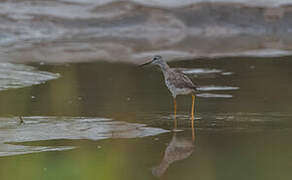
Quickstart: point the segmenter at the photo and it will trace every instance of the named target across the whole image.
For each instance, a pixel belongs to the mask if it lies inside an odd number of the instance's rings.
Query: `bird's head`
[[[161,56],[160,55],[156,55],[151,59],[152,60],[148,62],[141,65],[139,66],[141,67],[149,64],[156,65],[163,65],[165,63]]]

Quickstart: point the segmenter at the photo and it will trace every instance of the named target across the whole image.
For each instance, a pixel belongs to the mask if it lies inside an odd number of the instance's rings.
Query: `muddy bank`
[[[105,1],[101,3],[90,1],[79,1],[0,1],[0,60],[18,62],[45,62],[50,63],[79,62],[97,60],[120,61],[137,63],[155,54],[161,54],[170,60],[177,59],[189,59],[205,57],[209,58],[227,56],[280,56],[292,54],[292,6],[283,1],[266,1],[266,4],[260,3],[233,1],[229,3],[218,2],[204,3],[197,1],[174,3],[170,0],[168,5],[161,3],[156,5],[142,1]]]

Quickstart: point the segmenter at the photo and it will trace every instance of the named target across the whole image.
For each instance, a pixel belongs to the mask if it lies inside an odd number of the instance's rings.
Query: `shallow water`
[[[9,89],[0,92],[0,175],[0,179],[76,179],[158,179],[217,179],[290,179],[291,175],[292,126],[291,85],[292,66],[291,57],[280,58],[228,58],[209,60],[205,59],[199,60],[173,62],[169,65],[183,71],[199,85],[201,90],[196,101],[196,111],[193,130],[190,118],[191,97],[187,96],[178,97],[177,129],[173,132],[174,122],[172,99],[163,82],[163,77],[160,71],[153,67],[139,68],[136,65],[104,62],[56,65],[48,65],[30,64],[43,72],[60,73],[59,78],[28,87]],[[20,124],[20,115],[25,123]]]

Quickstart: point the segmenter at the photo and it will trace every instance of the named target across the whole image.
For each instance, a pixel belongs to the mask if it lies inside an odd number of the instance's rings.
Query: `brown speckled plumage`
[[[155,56],[151,62],[145,64],[153,64],[158,65],[161,69],[164,75],[165,83],[168,88],[172,94],[172,95],[174,98],[178,95],[195,94],[196,90],[196,87],[190,79],[184,74],[178,71],[176,71],[170,68],[167,64],[162,58],[161,56]]]
[[[165,81],[165,82],[167,86],[171,92],[174,98],[177,95],[194,94],[196,91],[196,87],[190,79],[184,74],[173,70],[169,68],[165,73],[164,71]]]

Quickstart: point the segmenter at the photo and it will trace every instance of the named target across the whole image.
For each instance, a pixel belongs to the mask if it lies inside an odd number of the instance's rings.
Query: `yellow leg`
[[[177,125],[176,114],[177,105],[176,104],[176,98],[172,99],[174,100],[174,129],[177,129]]]
[[[194,113],[195,99],[195,95],[192,95],[192,107],[191,116],[193,120],[194,118]]]
[[[195,101],[195,95],[192,95],[192,104],[191,117],[191,121],[192,135],[192,141],[195,142],[195,136],[194,121],[194,115]]]
[[[192,118],[191,126],[192,130],[192,141],[195,142],[195,132],[194,123],[194,119]]]

